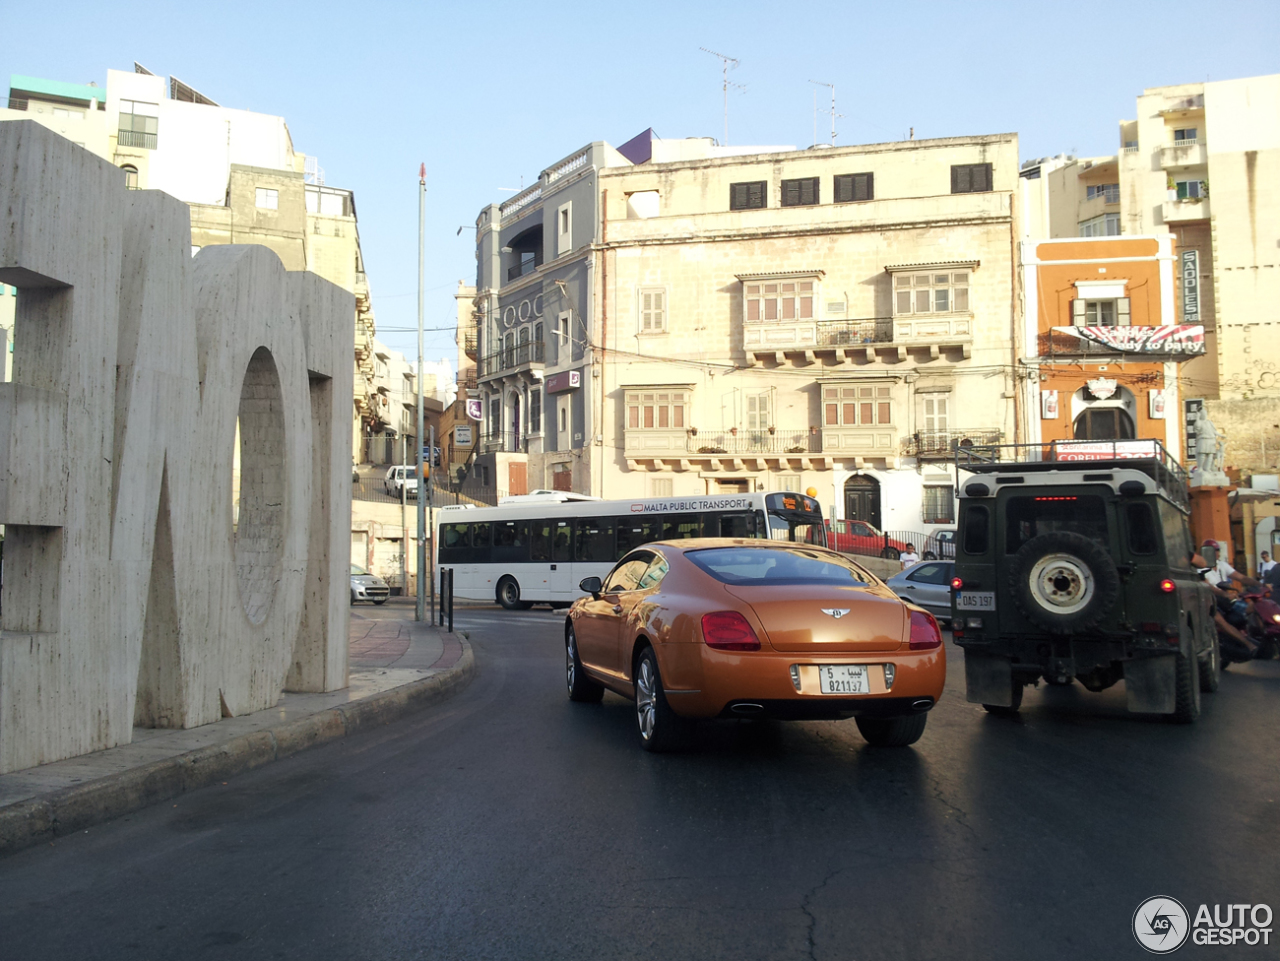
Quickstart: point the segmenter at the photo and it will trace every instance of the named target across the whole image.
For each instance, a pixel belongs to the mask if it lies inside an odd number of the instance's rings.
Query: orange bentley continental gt
[[[599,702],[606,688],[634,701],[640,742],[648,750],[665,750],[680,743],[689,720],[724,717],[767,717],[789,719],[854,719],[863,737],[874,746],[906,746],[918,740],[945,684],[945,651],[937,623],[931,614],[898,598],[881,581],[843,555],[821,547],[781,541],[709,538],[652,542],[625,555],[605,578],[587,577],[579,587],[589,595],[574,602],[566,620],[566,676],[570,700]]]

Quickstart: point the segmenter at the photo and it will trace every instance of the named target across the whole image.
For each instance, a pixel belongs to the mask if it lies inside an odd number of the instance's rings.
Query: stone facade
[[[784,148],[717,148],[705,141],[682,142],[675,152],[656,139],[634,162],[606,144],[593,144],[548,169],[527,194],[482,212],[479,222],[479,354],[499,353],[498,370],[480,369],[479,389],[487,404],[485,437],[526,464],[528,488],[566,487],[610,498],[813,488],[838,518],[853,513],[889,529],[927,532],[952,521],[949,489],[954,482],[948,462],[955,444],[965,438],[1012,441],[1017,434],[1014,331],[1018,210],[1016,135],[995,135],[798,151]],[[543,353],[520,355],[522,324]],[[532,224],[540,248],[520,266]],[[518,410],[507,399],[514,389],[529,394]],[[525,416],[536,396],[539,430]],[[513,333],[510,376],[503,354]]]

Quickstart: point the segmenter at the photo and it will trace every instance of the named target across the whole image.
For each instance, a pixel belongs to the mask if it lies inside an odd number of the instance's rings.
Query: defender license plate
[[[819,668],[820,688],[821,694],[865,694],[870,693],[869,683],[866,665],[824,665]]]
[[[971,592],[960,592],[957,596],[956,602],[957,610],[962,611],[995,611],[995,592]]]

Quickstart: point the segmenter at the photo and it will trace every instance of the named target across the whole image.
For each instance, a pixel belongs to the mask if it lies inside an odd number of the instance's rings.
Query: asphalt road
[[[6,959],[298,958],[581,959],[1086,959],[1147,957],[1129,932],[1133,912],[1147,896],[1172,895],[1187,905],[1267,902],[1280,914],[1279,663],[1230,670],[1197,726],[1181,727],[1124,713],[1122,689],[1092,696],[1078,688],[1028,690],[1021,721],[991,717],[962,700],[962,654],[950,645],[950,687],[915,748],[879,751],[865,746],[852,722],[726,722],[707,727],[687,754],[651,757],[637,746],[630,703],[609,694],[602,705],[573,705],[564,697],[561,615],[458,606],[458,627],[471,633],[482,671],[466,692],[410,720],[307,753],[73,837],[0,860],[0,956]],[[1177,956],[1278,956],[1273,947],[1183,947]]]

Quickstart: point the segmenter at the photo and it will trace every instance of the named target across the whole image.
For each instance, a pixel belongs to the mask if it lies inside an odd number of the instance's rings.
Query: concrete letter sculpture
[[[191,727],[270,707],[284,690],[326,691],[346,686],[353,297],[310,273],[287,273],[274,253],[257,246],[207,247],[192,259],[188,207],[164,193],[126,190],[120,170],[31,121],[0,122],[0,281],[19,287],[12,382],[0,384],[0,523],[6,524],[0,620],[0,773],[129,742],[133,726]],[[241,477],[238,522],[233,519],[233,463],[238,426]]]

